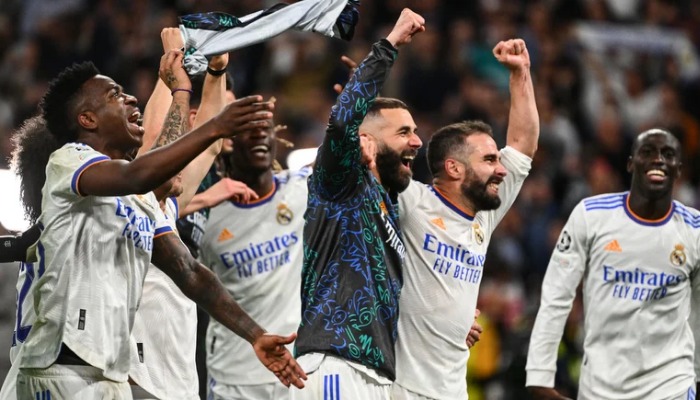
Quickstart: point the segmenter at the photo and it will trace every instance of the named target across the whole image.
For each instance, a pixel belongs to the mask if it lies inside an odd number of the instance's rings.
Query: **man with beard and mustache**
[[[412,36],[424,30],[424,18],[405,8],[389,36],[373,45],[371,53],[358,67],[338,98],[332,110],[324,142],[318,151],[313,173],[308,181],[308,204],[303,235],[304,259],[302,270],[301,319],[295,349],[301,363],[310,374],[306,390],[291,390],[291,399],[388,399],[395,374],[394,345],[397,333],[398,299],[402,283],[401,268],[405,251],[398,225],[397,194],[407,186],[411,177],[410,165],[417,150],[422,144],[416,133],[416,125],[403,103],[397,100],[376,98],[397,55],[396,48],[411,41]],[[364,165],[360,149],[361,137],[374,137],[382,157],[378,157],[378,165]]]
[[[651,399],[680,400],[695,399],[698,388],[697,379],[700,372],[700,242],[700,212],[673,200],[674,183],[680,177],[682,153],[678,139],[664,129],[649,129],[635,138],[626,169],[632,174],[630,191],[604,194],[583,199],[572,212],[560,235],[543,280],[541,303],[533,329],[528,353],[526,385],[535,399],[567,399],[554,388],[558,346],[578,288],[582,281],[585,335],[583,344],[584,354],[579,382],[578,399]]]
[[[530,73],[530,59],[523,39],[499,42],[492,51],[498,61],[510,70],[511,107],[505,148],[498,150],[489,125],[478,120],[452,124],[441,128],[430,139],[427,154],[429,166],[434,178],[432,186],[413,181],[399,196],[399,211],[407,254],[404,266],[404,285],[399,304],[400,310],[396,348],[396,363],[397,377],[392,390],[392,399],[467,399],[466,368],[470,346],[478,337],[480,327],[472,324],[475,318],[477,300],[487,248],[493,231],[513,203],[529,171],[537,146],[539,123]],[[377,163],[382,161],[378,152]]]

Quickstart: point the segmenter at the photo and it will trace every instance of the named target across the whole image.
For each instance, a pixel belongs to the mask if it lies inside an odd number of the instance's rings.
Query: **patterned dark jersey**
[[[386,192],[366,166],[362,164],[358,128],[378,94],[397,55],[396,51],[387,40],[382,40],[373,45],[372,52],[359,66],[334,105],[324,141],[318,152],[313,174],[308,180],[309,194],[304,231],[304,261],[302,273],[302,318],[295,347],[297,356],[312,352],[329,353],[366,366],[393,380],[395,376],[394,344],[397,336],[398,303],[402,282],[401,267],[405,251],[398,225],[398,212],[395,199]]]
[[[198,257],[201,242],[209,216],[210,208],[203,208],[177,220],[176,225],[182,241],[188,248],[194,258]],[[212,166],[209,171],[200,184],[196,193],[200,193],[206,191],[221,179],[217,172],[215,164]]]

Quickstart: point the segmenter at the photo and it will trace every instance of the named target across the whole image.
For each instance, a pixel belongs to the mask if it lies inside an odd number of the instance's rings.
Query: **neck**
[[[471,216],[474,216],[478,210],[476,210],[474,205],[462,192],[460,185],[458,181],[448,182],[442,180],[436,177],[433,181],[433,187],[442,195],[452,203]]]
[[[240,181],[244,183],[261,197],[268,194],[273,188],[274,176],[271,169],[259,173],[251,172],[243,172],[236,169],[230,173],[229,178]]]
[[[666,216],[672,205],[672,195],[670,192],[657,198],[653,198],[639,191],[631,190],[628,199],[628,203],[630,210],[640,217],[651,220],[657,220]]]

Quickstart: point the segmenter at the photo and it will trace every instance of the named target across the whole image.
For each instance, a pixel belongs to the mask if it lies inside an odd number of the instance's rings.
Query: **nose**
[[[250,131],[250,136],[253,138],[267,138],[270,134],[269,129],[260,128],[258,129],[254,129]]]
[[[495,172],[496,175],[502,178],[506,176],[507,175],[507,171],[506,169],[500,161],[499,161],[496,167]]]
[[[415,149],[419,149],[423,145],[422,141],[418,135],[414,133],[413,132],[409,138],[408,145],[413,148]]]
[[[125,100],[125,104],[137,104],[138,102],[137,98],[135,96],[128,94],[124,93]]]

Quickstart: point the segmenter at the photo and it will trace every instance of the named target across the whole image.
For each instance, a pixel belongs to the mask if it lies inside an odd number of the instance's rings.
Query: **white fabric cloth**
[[[223,13],[194,14],[180,17],[180,27],[185,44],[185,54],[184,65],[189,74],[205,73],[208,62],[206,58],[265,41],[290,29],[314,32],[331,37],[338,37],[338,32],[334,29],[336,21],[349,0],[304,0],[291,4],[281,4],[239,18]]]
[[[434,399],[466,399],[466,366],[469,354],[466,339],[473,322],[486,253],[492,233],[516,198],[531,166],[531,159],[509,146],[501,150],[501,161],[508,173],[499,187],[500,207],[494,210],[478,212],[472,217],[445,198],[434,188],[414,181],[399,196],[399,212],[404,241],[408,252],[404,266],[404,282],[399,305],[398,337],[396,345],[397,383],[414,393]]]
[[[595,196],[585,199],[576,206],[564,228],[551,258],[542,286],[542,299],[531,337],[527,365],[527,386],[553,387],[556,368],[557,350],[579,283],[583,280],[584,328],[584,352],[579,385],[579,399],[676,399],[694,386],[697,372],[698,334],[700,327],[692,324],[691,314],[700,311],[700,212],[674,201],[668,216],[656,221],[643,220],[630,210],[627,201],[629,192]]]
[[[39,220],[44,227],[37,245],[38,265],[35,272],[38,278],[32,290],[36,318],[17,360],[20,368],[47,368],[55,362],[63,343],[91,366],[101,369],[105,378],[126,383],[129,369],[130,332],[141,295],[143,281],[150,261],[154,238],[162,234],[172,233],[153,194],[112,197],[104,196],[81,196],[80,191],[80,174],[95,163],[106,161],[108,157],[83,144],[69,143],[52,154],[46,167],[46,181],[42,193],[42,213]]]
[[[100,370],[93,367],[55,364],[45,369],[23,369],[18,376],[17,385],[17,399],[56,400],[60,399],[83,400],[108,399],[113,400],[132,400],[131,390],[127,382],[116,382],[104,378]]]

